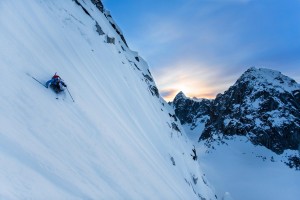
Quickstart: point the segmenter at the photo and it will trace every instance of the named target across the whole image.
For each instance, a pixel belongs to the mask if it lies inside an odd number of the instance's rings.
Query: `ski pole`
[[[67,87],[66,88],[69,94],[73,101],[74,102],[75,102],[72,96]]]
[[[27,73],[28,77],[29,76],[42,85],[47,88],[46,85],[45,85],[38,80],[34,77]]]

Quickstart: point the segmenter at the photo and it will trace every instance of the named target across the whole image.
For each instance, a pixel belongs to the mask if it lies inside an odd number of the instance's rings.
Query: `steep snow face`
[[[192,147],[175,118],[173,109],[160,97],[146,62],[134,52],[128,48],[121,32],[98,1],[80,0],[55,0],[51,1],[41,0],[5,0],[0,2],[0,64],[2,79],[0,101],[0,199],[7,199],[204,199],[216,199],[197,162],[191,158]],[[73,102],[67,90],[57,96],[51,89],[47,89],[31,77],[32,76],[44,84],[56,72],[67,82],[67,86],[75,101]]]

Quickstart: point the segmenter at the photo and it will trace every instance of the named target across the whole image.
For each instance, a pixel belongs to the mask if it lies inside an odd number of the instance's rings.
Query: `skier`
[[[61,92],[62,90],[63,92],[63,87],[67,87],[67,86],[60,77],[60,76],[55,73],[52,78],[52,79],[46,82],[46,88],[50,87],[49,86],[57,93]]]

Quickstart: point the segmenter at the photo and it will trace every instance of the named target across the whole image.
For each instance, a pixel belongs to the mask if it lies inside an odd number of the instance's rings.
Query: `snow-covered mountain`
[[[219,140],[227,136],[238,135],[247,136],[252,143],[263,146],[278,154],[282,154],[286,149],[297,150],[300,148],[300,85],[294,80],[276,71],[262,68],[258,69],[253,67],[248,70],[239,78],[235,84],[222,94],[217,95],[216,99],[212,100],[204,99],[198,100],[187,98],[181,91],[174,99],[173,104],[176,114],[183,125],[187,124],[189,129],[186,131],[198,132],[199,140],[206,140],[210,141]],[[200,123],[203,129],[193,131]]]
[[[299,174],[300,162],[300,85],[293,80],[277,71],[266,69],[250,68],[239,78],[235,84],[222,94],[217,95],[215,100],[196,100],[185,97],[183,93],[179,93],[175,98],[172,104],[178,117],[190,138],[194,141],[200,156],[200,164],[204,169],[205,173],[209,175],[218,192],[227,194],[231,193],[234,199],[289,199],[293,200],[299,197],[299,188],[294,185],[300,185],[300,178]],[[289,191],[283,193],[278,191]]]
[[[216,199],[213,189],[197,163],[193,158],[193,146],[186,137],[173,110],[160,96],[146,62],[135,52],[128,48],[124,35],[100,0],[2,0],[0,4],[0,65],[2,81],[0,88],[0,199]],[[56,71],[68,85],[68,90],[57,96],[52,90],[42,86]],[[74,103],[70,95],[74,98]]]
[[[267,69],[262,69],[250,68],[239,78],[235,84],[222,94],[218,95],[212,104],[210,118],[200,139],[205,139],[212,138],[212,135],[247,135],[250,140],[255,144],[264,146],[281,155],[285,149],[298,150],[300,143],[300,85],[296,83],[293,79],[283,75],[279,72]]]

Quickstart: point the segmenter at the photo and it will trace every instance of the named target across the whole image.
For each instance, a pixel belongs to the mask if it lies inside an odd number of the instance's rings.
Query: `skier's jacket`
[[[62,89],[63,91],[62,86],[64,87],[68,87],[67,86],[60,77],[61,76],[59,76],[55,73],[51,80],[47,81],[46,84],[47,89],[49,86],[53,86],[57,87],[57,89],[62,91]]]

